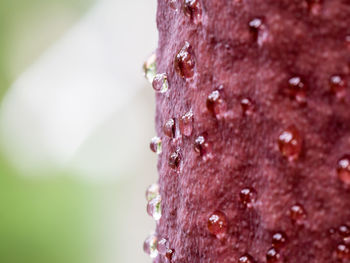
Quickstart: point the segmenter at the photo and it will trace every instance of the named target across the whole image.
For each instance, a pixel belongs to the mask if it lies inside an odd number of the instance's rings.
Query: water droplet
[[[154,52],[147,60],[144,64],[143,67],[144,75],[147,80],[152,84],[153,80],[156,75],[156,55]]]
[[[223,100],[219,90],[215,90],[210,94],[209,95],[206,102],[206,105],[208,109],[212,114],[218,118],[219,118],[223,115],[222,114],[226,112],[226,104],[224,100]]]
[[[287,241],[287,237],[285,233],[281,232],[276,232],[272,237],[272,246],[276,248],[279,248],[283,246]]]
[[[192,134],[193,128],[193,113],[191,109],[190,111],[186,113],[180,118],[179,122],[179,126],[181,134],[185,136],[189,136]]]
[[[258,41],[257,42],[260,47],[266,40],[267,38],[267,31],[262,19],[260,18],[255,18],[249,22],[249,27],[251,32],[253,36],[254,41]]]
[[[207,156],[210,152],[210,146],[206,139],[204,135],[203,135],[196,137],[194,144],[194,150],[198,153],[203,157],[207,157]]]
[[[298,224],[303,222],[302,221],[306,218],[306,213],[303,207],[299,204],[294,204],[290,209],[290,217],[292,221],[293,222]]]
[[[344,155],[338,162],[337,168],[338,178],[344,183],[348,185],[350,185],[350,155],[346,154],[348,155]]]
[[[345,243],[348,243],[350,240],[350,230],[348,226],[346,225],[341,225],[338,229],[338,231],[340,235],[343,239]]]
[[[255,18],[249,22],[249,26],[252,31],[252,32],[257,33],[259,29],[262,25],[263,23],[262,19],[258,18]]]
[[[175,120],[174,119],[170,119],[164,124],[163,129],[163,131],[165,135],[171,138],[174,138],[175,136],[176,128],[175,124]]]
[[[155,137],[151,139],[150,148],[152,151],[158,154],[161,154],[162,150],[162,141],[159,137]]]
[[[153,219],[157,221],[160,220],[162,214],[161,207],[161,197],[162,196],[158,195],[157,196],[149,201],[147,205],[147,212]]]
[[[155,76],[152,83],[153,88],[156,92],[163,93],[167,92],[169,87],[168,81],[167,79],[167,75],[164,73],[160,74],[155,75]]]
[[[348,246],[344,244],[338,244],[336,250],[336,254],[339,259],[346,259],[350,258],[350,250],[349,246]]]
[[[167,261],[172,262],[173,254],[174,256],[175,250],[173,249],[167,249],[167,251],[165,255],[165,257],[169,260]]]
[[[254,103],[253,103],[251,99],[247,98],[245,98],[241,100],[241,105],[243,113],[243,115],[250,116],[248,115],[252,115],[255,109]]]
[[[143,248],[145,253],[149,255],[150,255],[151,258],[156,258],[158,256],[157,245],[157,237],[153,234],[149,236],[144,242]]]
[[[266,254],[266,259],[267,263],[274,263],[279,261],[280,257],[280,255],[278,251],[273,247],[269,249]]]
[[[329,81],[330,88],[333,94],[335,94],[338,99],[343,99],[346,95],[346,83],[342,76],[338,75],[332,75]]]
[[[297,76],[289,79],[288,84],[287,94],[293,99],[297,101],[300,104],[305,104],[306,102],[306,87],[304,83],[301,79],[301,78]]]
[[[240,257],[238,262],[241,263],[254,263],[256,262],[254,258],[248,254],[246,254]]]
[[[180,77],[184,78],[189,78],[193,77],[194,73],[195,62],[193,57],[191,45],[186,41],[183,47],[182,48],[175,57],[174,64],[175,70]]]
[[[201,9],[201,5],[199,0],[185,0],[184,3],[184,7],[183,7],[185,15],[186,15],[191,18],[194,23],[196,24],[200,22],[201,18],[202,11]]]
[[[218,238],[220,239],[224,237],[226,233],[227,229],[227,220],[225,214],[219,211],[216,211],[209,217],[208,222],[208,229],[210,233],[214,235]]]
[[[243,205],[247,207],[251,207],[252,205],[256,200],[257,193],[256,193],[255,189],[246,187],[248,188],[241,189],[239,196],[240,196],[240,199]]]
[[[297,160],[301,152],[302,146],[302,140],[299,131],[293,126],[291,126],[280,134],[278,139],[278,143],[279,149],[281,153],[284,157],[288,158],[289,161],[292,161]]]
[[[156,183],[151,185],[147,188],[146,193],[146,200],[149,201],[153,199],[159,195],[159,185]]]
[[[178,150],[174,152],[170,155],[169,159],[169,163],[168,161],[170,167],[173,169],[177,169],[179,165],[181,160],[181,156],[180,155],[179,150]]]
[[[162,239],[158,241],[157,249],[159,253],[159,254],[164,255],[165,255],[169,247],[168,241],[164,238],[162,238]]]
[[[322,0],[306,0],[307,2],[308,7],[309,11],[312,15],[316,15],[320,14],[322,7]]]

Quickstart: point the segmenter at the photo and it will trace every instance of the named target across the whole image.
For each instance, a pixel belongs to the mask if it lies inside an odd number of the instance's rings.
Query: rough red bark
[[[169,91],[165,94],[157,94],[156,126],[158,135],[163,141],[163,150],[158,162],[160,191],[162,198],[162,217],[158,223],[156,232],[158,237],[167,239],[171,248],[175,250],[171,261],[176,263],[243,262],[285,262],[311,263],[349,262],[350,253],[336,250],[348,249],[345,231],[339,230],[339,226],[350,224],[350,188],[344,179],[339,178],[338,171],[347,173],[347,166],[342,171],[338,166],[338,160],[350,152],[350,92],[347,84],[350,80],[350,12],[350,0],[263,0],[201,0],[185,1],[197,5],[197,10],[189,8],[184,12],[182,0],[175,2],[176,11],[167,0],[158,0],[157,20],[159,32],[159,46],[157,52],[157,73],[168,73]],[[192,78],[186,65],[174,64],[175,56],[187,41],[190,45],[190,53],[195,64]],[[215,229],[208,225],[209,218],[218,210],[226,219],[227,228]],[[191,109],[193,113],[193,129],[182,134],[179,125],[181,117]],[[172,139],[164,134],[163,126],[170,118],[175,118],[176,136]],[[273,241],[273,235],[278,232],[286,233],[286,242]],[[207,144],[194,146],[196,138],[202,134]],[[273,250],[266,256],[273,243],[280,260],[274,261]],[[169,163],[170,155],[177,150],[180,158]],[[165,256],[159,255],[154,262],[168,262]],[[210,100],[208,96],[216,90],[219,98]],[[246,188],[252,190],[251,201],[248,194],[240,192]],[[248,253],[251,257],[250,261],[239,258]],[[183,69],[188,78],[181,76],[178,67]],[[294,136],[295,145],[289,140],[288,135]],[[280,138],[284,131],[287,137]]]

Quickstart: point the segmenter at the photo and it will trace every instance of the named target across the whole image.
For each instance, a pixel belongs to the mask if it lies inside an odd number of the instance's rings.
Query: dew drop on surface
[[[256,262],[252,256],[248,254],[244,254],[246,255],[241,256],[238,261],[238,263],[254,263]]]
[[[199,135],[195,140],[194,144],[194,148],[195,152],[197,152],[200,156],[205,157],[210,154],[210,146],[206,139],[207,138],[203,135]]]
[[[266,254],[266,259],[267,263],[274,263],[279,262],[280,256],[279,252],[273,247],[269,249]]]
[[[157,196],[149,201],[147,205],[147,212],[153,219],[157,221],[160,220],[162,214],[161,213],[161,197],[162,196],[158,195]]]
[[[158,241],[157,249],[159,254],[164,255],[165,255],[168,249],[169,249],[169,245],[167,240],[164,238],[162,238],[162,239]]]
[[[181,49],[176,55],[175,57],[174,64],[175,70],[180,77],[185,78],[189,78],[193,77],[194,73],[195,61],[192,52],[192,48],[190,44],[186,41],[184,45]]]
[[[175,136],[176,128],[175,124],[175,120],[174,119],[170,119],[164,124],[163,129],[163,131],[165,135],[171,138],[174,138]]]
[[[156,75],[156,55],[154,52],[147,60],[144,64],[143,67],[144,75],[147,80],[152,84],[153,80]]]
[[[246,187],[240,191],[239,197],[240,195],[240,200],[243,205],[247,207],[251,207],[254,202],[256,201],[257,193],[253,188]]]
[[[297,224],[302,222],[306,217],[306,213],[304,207],[299,204],[294,204],[290,209],[290,217],[292,221],[292,222],[297,223]]]
[[[161,154],[162,150],[162,141],[159,137],[155,137],[151,139],[150,148],[152,151],[158,154]]]
[[[281,248],[287,241],[287,237],[285,233],[281,232],[275,232],[277,233],[273,234],[272,239],[272,246],[276,248]]]
[[[151,185],[147,188],[146,193],[146,200],[149,201],[155,198],[159,195],[159,185],[156,183]]]
[[[177,169],[179,165],[181,160],[181,156],[180,155],[179,150],[178,150],[174,152],[170,155],[168,163],[170,167],[170,168],[175,169]]]
[[[299,131],[293,126],[291,126],[280,134],[278,139],[278,143],[279,149],[282,155],[287,158],[291,161],[297,160],[301,152],[302,146],[302,140]]]
[[[175,252],[174,249],[167,249],[167,251],[165,255],[165,256],[168,260],[168,262],[172,262],[173,257]]]
[[[144,242],[143,249],[146,254],[150,255],[151,258],[156,258],[158,256],[157,245],[157,237],[153,234],[148,237],[147,238]]]
[[[185,136],[189,136],[192,134],[193,128],[193,113],[191,109],[190,111],[186,113],[182,116],[180,118],[179,122],[179,126],[181,134]]]
[[[338,231],[340,235],[343,239],[345,239],[346,242],[350,240],[348,240],[350,237],[350,230],[348,226],[346,225],[341,225],[338,229]]]
[[[225,214],[219,211],[216,211],[209,217],[208,222],[208,229],[210,233],[214,235],[218,238],[220,239],[224,237],[226,233],[227,229],[227,220]]]
[[[301,78],[297,76],[289,79],[288,84],[287,94],[293,99],[299,103],[300,104],[305,104],[306,102],[306,87],[304,83],[301,79]]]
[[[307,2],[308,9],[311,14],[316,15],[320,14],[322,7],[322,0],[306,0]]]
[[[201,19],[202,13],[201,5],[199,0],[184,0],[184,5],[183,7],[185,15],[186,15],[192,19],[192,20],[195,24],[199,23]]]
[[[248,23],[249,27],[254,39],[254,41],[258,41],[257,42],[260,47],[266,41],[267,37],[267,31],[263,21],[261,18],[254,18]]]
[[[336,254],[339,260],[340,259],[349,259],[350,257],[350,249],[348,245],[344,244],[338,244],[336,250]]]
[[[332,75],[329,81],[330,88],[332,93],[339,99],[343,99],[346,95],[346,83],[342,76],[338,75]]]
[[[224,113],[226,112],[226,104],[224,100],[223,100],[219,90],[216,90],[209,94],[209,95],[207,98],[206,104],[207,108],[214,116],[219,117]]]
[[[348,185],[350,185],[350,155],[346,154],[348,155],[344,155],[339,161],[338,159],[337,170],[338,178],[344,183]]]
[[[241,100],[241,105],[243,113],[243,115],[248,116],[252,115],[255,109],[255,108],[254,104],[252,100],[248,98],[245,98]]]
[[[152,84],[153,88],[156,92],[163,93],[167,92],[169,87],[168,81],[167,79],[167,75],[164,73],[160,74],[156,74],[153,80]]]

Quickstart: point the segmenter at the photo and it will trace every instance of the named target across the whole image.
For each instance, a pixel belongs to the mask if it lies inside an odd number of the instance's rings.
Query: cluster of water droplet
[[[280,133],[277,140],[277,146],[282,156],[291,162],[299,159],[302,152],[303,139],[297,127],[292,125]],[[195,74],[196,62],[193,48],[187,40],[176,54],[173,63],[176,74],[183,79],[192,79]],[[172,139],[176,138],[177,125],[182,136],[191,137],[194,129],[194,116],[193,111],[189,110],[179,117],[168,119],[163,126],[163,134]],[[168,76],[165,72],[157,74],[156,57],[154,53],[144,64],[144,74],[157,93],[163,94],[168,92],[169,88]],[[285,85],[285,94],[300,105],[306,106],[307,102],[307,86],[301,76],[292,76]],[[224,98],[223,86],[208,94],[205,104],[208,111],[218,120],[222,119],[227,111],[227,105]],[[163,238],[158,241],[154,234],[145,240],[144,251],[154,258],[161,254],[171,261],[175,250],[169,248],[169,242]],[[208,231],[218,239],[223,239],[228,231],[228,224],[226,214],[221,211],[216,211],[209,215],[207,225]],[[157,222],[161,217],[161,198],[158,184],[153,184],[147,191],[147,211]],[[265,254],[267,263],[279,262],[281,258],[280,251],[288,240],[284,232],[276,232],[272,237],[272,244]],[[183,13],[196,25],[201,22],[202,14],[201,2],[197,0],[184,0],[182,6]],[[255,41],[261,46],[266,39],[266,26],[263,18],[254,18],[248,22],[248,26]],[[347,83],[342,75],[334,75],[329,78],[329,89],[339,101],[345,98],[347,90]],[[344,240],[337,246],[336,253],[339,258],[350,258],[350,232],[347,226],[341,226],[338,231]],[[211,147],[208,139],[209,135],[204,133],[195,137],[192,148],[205,160],[210,155]],[[350,155],[345,155],[338,161],[337,172],[339,180],[345,184],[350,186]],[[246,208],[252,208],[257,198],[257,192],[252,187],[246,187],[239,192],[240,203]],[[297,203],[290,207],[288,214],[293,224],[302,224],[307,216],[306,212],[303,206]],[[247,97],[240,100],[243,116],[249,116],[255,113],[256,106],[253,100]],[[182,158],[180,148],[176,148],[170,155],[168,159],[168,166],[175,171],[179,168]],[[305,0],[311,13],[315,14],[319,12],[322,0]],[[150,147],[152,151],[158,154],[162,153],[162,140],[158,137],[154,137],[151,142]],[[239,257],[239,262],[256,262],[252,255],[246,254]],[[177,2],[173,0],[168,0],[170,7],[176,9]],[[346,43],[350,46],[350,36],[346,36]]]

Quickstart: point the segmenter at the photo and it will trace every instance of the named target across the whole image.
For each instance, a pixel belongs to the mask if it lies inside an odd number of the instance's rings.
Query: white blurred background
[[[47,1],[35,0],[32,7],[22,0],[4,0],[4,5],[13,13],[7,13],[8,21],[12,21],[10,29],[2,27],[12,39],[3,42],[2,69],[8,81],[3,83],[3,94],[0,111],[0,137],[2,157],[7,175],[15,177],[13,191],[2,199],[8,200],[8,222],[0,223],[0,229],[9,229],[6,235],[14,240],[12,250],[27,252],[22,242],[27,236],[18,229],[34,228],[29,233],[39,234],[27,244],[36,244],[33,256],[27,256],[27,262],[70,262],[74,263],[151,262],[142,250],[143,240],[154,227],[154,222],[146,214],[144,193],[147,186],[157,180],[155,155],[149,150],[149,139],[154,136],[154,93],[142,75],[142,63],[157,46],[157,33],[155,21],[156,9],[156,0],[124,0],[68,1],[53,0]],[[0,256],[0,262],[21,262],[9,254]],[[66,253],[64,243],[76,239],[71,252]],[[58,237],[47,234],[55,226]],[[22,213],[30,214],[30,219],[19,218]],[[14,212],[24,206],[28,211]],[[45,257],[40,255],[39,250],[46,250]],[[79,228],[80,234],[69,230]],[[42,204],[41,208],[33,209],[38,203]],[[70,206],[74,203],[76,208],[62,209]],[[67,214],[59,213],[57,209],[65,210]],[[21,236],[21,242],[15,238],[17,234]],[[55,254],[67,254],[64,258]],[[16,201],[11,201],[12,196],[16,196]],[[13,219],[19,221],[12,226]],[[63,236],[62,231],[70,232]]]

